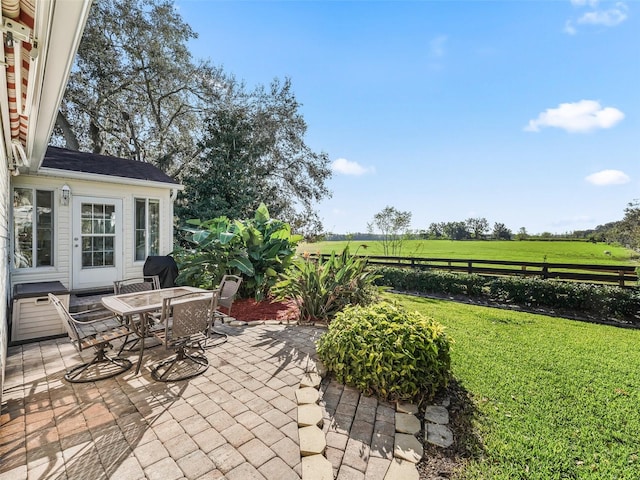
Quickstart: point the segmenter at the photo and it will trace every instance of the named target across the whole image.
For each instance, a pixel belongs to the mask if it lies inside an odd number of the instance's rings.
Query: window
[[[14,197],[13,212],[14,242],[14,268],[48,267],[53,265],[53,191],[46,191],[29,188],[15,188],[13,193]]]
[[[159,223],[160,219],[159,204],[159,200],[143,199],[135,199],[135,260],[140,261],[144,260],[151,255],[159,255]]]

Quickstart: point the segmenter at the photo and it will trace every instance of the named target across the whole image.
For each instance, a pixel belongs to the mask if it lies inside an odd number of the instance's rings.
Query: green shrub
[[[279,274],[284,272],[291,263],[298,242],[302,240],[302,235],[292,235],[289,223],[270,218],[267,207],[262,203],[252,219],[232,221],[225,217],[220,217],[206,221],[192,220],[186,222],[191,226],[182,228],[183,240],[190,247],[178,249],[174,252],[180,272],[177,282],[205,288],[213,288],[218,284],[224,274],[234,274],[243,276],[242,289],[242,296],[254,296],[258,301],[268,294],[271,287],[277,280]]]
[[[481,295],[483,287],[486,283],[486,279],[476,274],[464,274],[448,272],[440,270],[428,270],[406,269],[394,267],[384,267],[377,270],[379,277],[376,283],[380,285],[390,286],[398,290],[431,293],[460,294],[474,296]]]
[[[557,308],[589,313],[601,316],[630,320],[634,323],[640,323],[637,319],[640,309],[640,290],[636,288],[629,288],[528,277],[485,277],[475,274],[452,273],[434,270],[417,270],[392,267],[385,267],[377,270],[379,276],[377,284],[408,292],[429,293],[462,294],[486,297],[492,300],[525,306]]]
[[[272,293],[279,299],[294,299],[299,309],[301,319],[306,321],[315,320],[329,321],[341,310],[348,305],[367,305],[377,299],[377,289],[372,285],[377,276],[372,270],[367,268],[367,259],[350,255],[347,246],[340,255],[333,253],[328,259],[303,257],[295,260],[287,271],[281,275],[280,280],[272,289]]]
[[[446,386],[450,375],[450,340],[439,323],[417,312],[410,312],[398,305],[382,302],[365,307],[357,306],[348,307],[336,315],[327,332],[318,341],[317,350],[318,356],[339,381],[353,386],[365,394],[373,394],[382,399],[391,400],[417,400],[420,396],[433,397],[442,387]]]

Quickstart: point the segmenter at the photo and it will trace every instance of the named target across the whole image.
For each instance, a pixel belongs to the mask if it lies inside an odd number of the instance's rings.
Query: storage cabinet
[[[59,282],[43,282],[20,284],[14,286],[11,334],[11,342],[24,342],[66,334],[66,329],[54,306],[49,302],[48,293],[52,293],[59,297],[68,309],[69,303],[69,291]]]

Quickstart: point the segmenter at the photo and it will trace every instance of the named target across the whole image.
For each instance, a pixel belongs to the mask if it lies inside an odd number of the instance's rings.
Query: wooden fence
[[[635,267],[626,265],[600,265],[536,262],[508,261],[496,260],[459,259],[406,257],[366,256],[370,265],[374,265],[423,269],[433,269],[457,272],[472,273],[485,276],[531,276],[548,279],[555,279],[604,284],[616,284],[621,287],[627,287],[634,286],[638,280]],[[322,259],[329,258],[329,254],[321,254]]]

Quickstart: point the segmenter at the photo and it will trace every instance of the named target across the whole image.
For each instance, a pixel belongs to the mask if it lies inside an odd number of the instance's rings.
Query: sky
[[[567,233],[622,219],[627,204],[640,197],[640,2],[583,0],[525,1],[234,1],[178,0],[175,5],[184,19],[200,36],[190,44],[194,58],[208,59],[250,86],[267,85],[275,78],[290,78],[308,128],[305,141],[316,152],[327,152],[334,173],[327,184],[333,195],[316,206],[327,233],[364,233],[375,214],[387,206],[412,213],[412,229],[427,229],[432,222],[462,221],[478,217],[504,224],[515,233],[523,227],[530,233]]]

